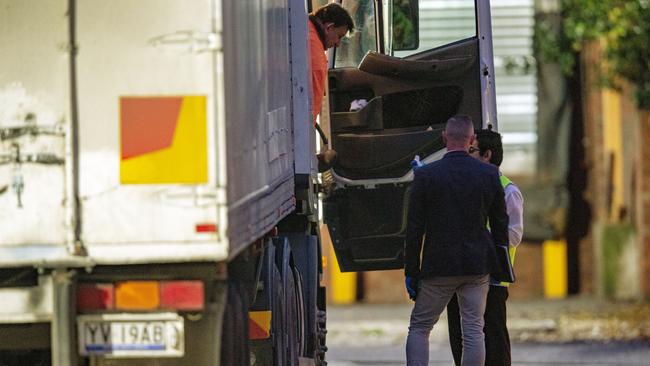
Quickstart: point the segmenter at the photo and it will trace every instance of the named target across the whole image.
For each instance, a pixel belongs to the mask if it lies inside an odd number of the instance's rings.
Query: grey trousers
[[[461,366],[483,366],[485,362],[485,346],[483,328],[486,299],[489,288],[489,275],[473,276],[437,277],[420,280],[416,302],[411,314],[409,329],[406,345],[407,366],[427,366],[429,359],[429,334],[455,292],[458,297],[462,326],[462,338],[463,350]]]

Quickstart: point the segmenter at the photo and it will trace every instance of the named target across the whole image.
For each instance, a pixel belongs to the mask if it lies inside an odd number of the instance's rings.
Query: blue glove
[[[409,298],[414,301],[416,300],[417,294],[418,281],[415,278],[407,276],[405,279],[405,283],[406,289],[409,295]]]
[[[414,159],[410,163],[413,170],[414,171],[424,165],[420,160],[420,159],[419,155],[415,155]]]

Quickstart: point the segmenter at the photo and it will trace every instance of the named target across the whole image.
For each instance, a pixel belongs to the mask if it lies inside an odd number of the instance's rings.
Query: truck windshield
[[[353,19],[355,24],[355,31],[342,39],[341,44],[336,50],[336,55],[334,65],[336,68],[347,67],[356,67],[366,53],[370,50],[377,51],[376,28],[374,0],[344,0],[341,5],[349,12]]]

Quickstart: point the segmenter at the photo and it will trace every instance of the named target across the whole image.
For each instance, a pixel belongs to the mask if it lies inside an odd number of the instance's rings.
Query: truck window
[[[396,0],[393,2],[391,23],[392,29],[392,47],[388,47],[394,50],[416,50],[419,46],[419,31],[418,20],[419,16],[418,11],[418,0]]]
[[[419,44],[417,49],[401,51],[395,51],[393,56],[403,57],[429,50],[458,41],[476,36],[477,32],[476,27],[476,17],[474,0],[420,0],[419,5]]]
[[[371,50],[377,51],[376,28],[374,0],[344,0],[341,5],[349,12],[353,19],[355,24],[355,31],[342,39],[341,44],[335,51],[335,60],[334,65],[336,68],[347,67],[356,67],[367,52]]]
[[[318,8],[327,4],[328,2],[328,0],[311,0],[311,9],[309,10],[310,12]]]

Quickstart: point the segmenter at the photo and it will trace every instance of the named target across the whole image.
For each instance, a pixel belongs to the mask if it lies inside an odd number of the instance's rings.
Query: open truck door
[[[457,114],[470,115],[477,130],[491,124],[496,129],[496,109],[494,96],[492,42],[489,1],[476,0],[343,0],[342,4],[352,14],[357,29],[335,52],[329,75],[329,117],[331,148],[337,152],[338,160],[331,170],[325,173],[327,192],[324,202],[324,219],[328,226],[341,271],[383,270],[403,268],[403,253],[410,182],[413,178],[410,162],[417,154],[427,164],[444,156],[445,148],[441,133],[448,118]]]

